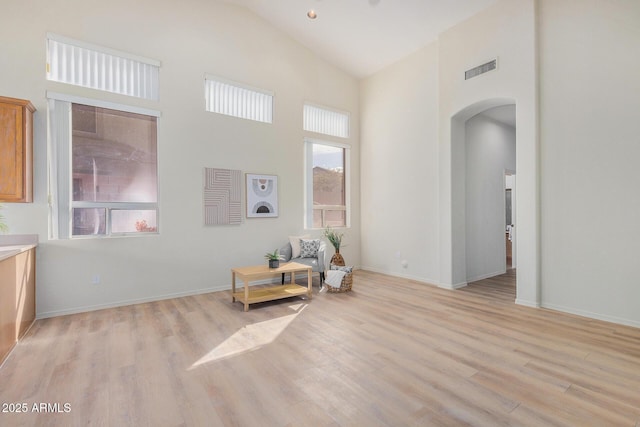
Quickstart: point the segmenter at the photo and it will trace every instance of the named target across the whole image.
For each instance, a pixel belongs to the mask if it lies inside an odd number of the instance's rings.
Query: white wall
[[[438,237],[437,184],[437,44],[433,43],[371,77],[362,81],[360,101],[361,105],[362,171],[361,179],[362,203],[362,266],[367,269],[437,283],[439,279],[437,241]]]
[[[173,295],[230,287],[230,267],[264,263],[263,254],[287,242],[287,236],[303,231],[303,155],[302,104],[306,100],[351,112],[351,137],[344,142],[352,145],[352,228],[346,231],[343,254],[348,264],[359,265],[359,118],[357,80],[319,59],[311,52],[245,9],[215,1],[154,2],[149,0],[97,2],[37,0],[5,3],[0,19],[0,95],[32,100],[38,110],[35,119],[35,199],[33,204],[6,204],[3,212],[13,234],[39,234],[37,310],[39,317]],[[46,166],[46,113],[45,92],[49,90],[161,110],[158,139],[161,235],[127,238],[47,241]],[[45,81],[45,36],[48,31],[96,44],[161,60],[160,102],[146,101]],[[279,178],[279,218],[246,220],[241,226],[204,227],[202,215],[202,167],[238,169],[246,173],[276,174]],[[204,112],[203,76],[207,72],[275,92],[274,125],[268,125]],[[99,285],[90,284],[96,273],[102,278]]]
[[[517,104],[518,171],[522,173],[518,211],[522,216],[524,249],[519,251],[519,299],[536,306],[538,280],[537,213],[537,151],[534,14],[533,0],[503,1],[443,33],[439,40],[365,80],[361,83],[362,191],[362,265],[371,270],[415,278],[449,288],[466,284],[464,141],[464,121],[485,109],[501,105]],[[464,82],[464,70],[499,57],[499,70]],[[407,250],[422,266],[411,261],[405,270],[399,264]],[[452,119],[459,119],[458,133],[452,142]]]
[[[538,158],[535,11],[533,0],[513,0],[500,2],[445,32],[439,37],[439,122],[440,256],[441,286],[453,288],[466,285],[466,274],[464,148],[464,121],[485,109],[501,105],[516,104],[516,128],[517,150],[516,159],[518,174],[517,222],[519,226],[517,245],[518,258],[517,303],[535,306],[539,304],[539,269]],[[464,71],[498,57],[498,69],[467,81],[464,80]]]
[[[635,265],[640,248],[639,200],[640,174],[636,164],[640,154],[640,122],[636,117],[640,107],[640,57],[632,53],[640,50],[640,3],[630,0],[584,2],[579,0],[503,1],[439,36],[436,54],[432,45],[365,80],[361,87],[363,166],[363,266],[402,276],[394,255],[395,248],[410,247],[425,251],[426,267],[414,276],[449,287],[465,281],[467,258],[466,242],[453,232],[466,228],[465,210],[454,197],[453,186],[465,193],[466,179],[454,183],[454,170],[467,160],[451,165],[464,151],[451,140],[465,141],[464,121],[486,108],[515,102],[517,113],[517,203],[518,303],[552,308],[627,324],[640,325],[640,292]],[[460,80],[464,70],[498,56],[499,70],[466,82]],[[424,211],[424,220],[409,213],[410,227],[385,212],[388,200],[400,203],[404,212]],[[433,134],[437,135],[438,178],[422,163],[425,153],[434,154]],[[406,111],[438,111],[438,124],[425,115],[422,121],[409,121],[402,115]],[[415,191],[415,198],[398,190],[415,182],[406,176],[419,178],[427,192]],[[439,237],[430,237],[420,248],[423,234],[430,232],[434,209],[438,210]],[[381,231],[401,231],[392,236],[389,245]],[[438,187],[436,201],[431,187],[436,179]],[[435,78],[431,66],[439,67]],[[415,93],[406,88],[415,84]],[[431,198],[416,197],[427,193]]]
[[[640,3],[633,0],[619,0],[586,2],[578,0],[542,0],[540,4],[541,111],[542,189],[542,302],[544,306],[598,318],[640,326],[640,284],[637,265],[640,252],[640,199],[638,191],[640,187],[640,121],[638,117],[640,108]]]
[[[506,269],[505,223],[505,170],[516,171],[516,137],[514,128],[493,120],[481,113],[466,121],[466,175],[466,204],[466,281],[469,282],[504,273]],[[499,107],[513,109],[513,106]]]

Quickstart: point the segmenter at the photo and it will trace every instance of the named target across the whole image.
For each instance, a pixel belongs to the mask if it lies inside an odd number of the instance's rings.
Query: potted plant
[[[2,214],[0,214],[0,233],[5,233],[9,231],[8,227],[4,221],[4,218]],[[0,204],[0,209],[2,209],[2,207]]]
[[[331,259],[329,264],[344,266],[345,264],[344,259],[340,253],[340,248],[343,236],[343,233],[339,233],[334,230],[329,226],[327,226],[324,231],[324,235],[334,248],[335,249],[335,253]]]
[[[277,268],[279,267],[279,263],[282,258],[279,254],[277,248],[273,253],[269,253],[269,252],[265,254],[265,259],[267,259],[269,264],[269,268]]]

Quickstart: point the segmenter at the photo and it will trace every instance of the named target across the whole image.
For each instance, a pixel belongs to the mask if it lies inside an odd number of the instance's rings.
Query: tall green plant
[[[337,251],[340,249],[341,244],[343,236],[343,233],[338,233],[334,230],[331,227],[327,226],[324,231],[324,235]]]

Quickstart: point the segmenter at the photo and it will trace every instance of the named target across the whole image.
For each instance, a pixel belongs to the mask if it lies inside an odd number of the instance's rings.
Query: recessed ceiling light
[[[315,11],[313,10],[309,10],[307,13],[308,18],[313,20],[317,18],[317,15]]]

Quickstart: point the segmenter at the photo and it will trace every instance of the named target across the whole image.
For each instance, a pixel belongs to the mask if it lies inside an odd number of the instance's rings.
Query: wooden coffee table
[[[312,267],[302,264],[294,262],[282,263],[279,268],[270,268],[266,265],[232,268],[232,302],[240,301],[244,303],[244,312],[248,311],[249,304],[305,295],[312,300]],[[291,280],[289,284],[261,287],[249,290],[249,282],[284,273],[290,273]],[[305,287],[295,283],[295,272],[307,272],[307,286]],[[236,292],[236,278],[244,282],[244,290]]]

